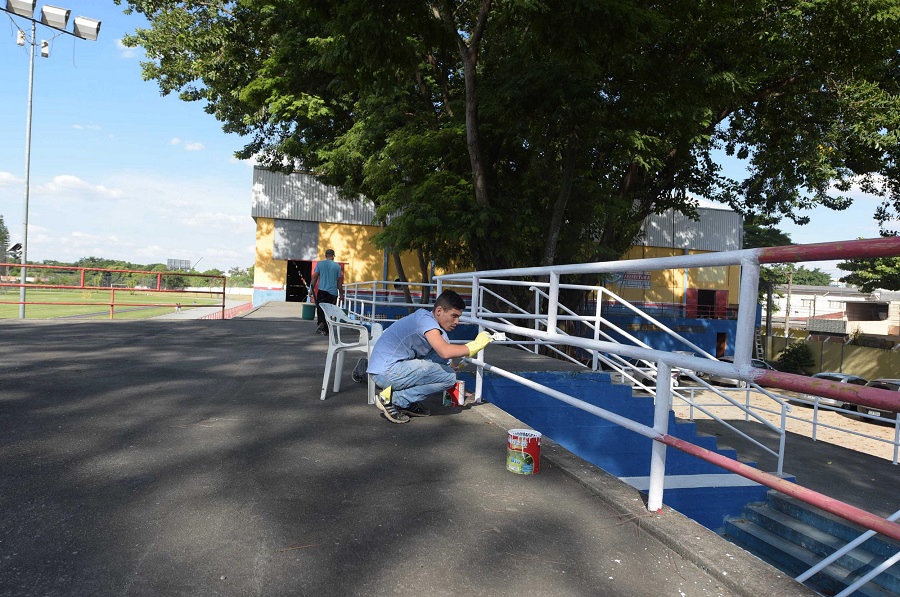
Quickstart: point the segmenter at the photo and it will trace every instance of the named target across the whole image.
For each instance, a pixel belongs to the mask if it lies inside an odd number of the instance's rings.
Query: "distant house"
[[[777,286],[780,296],[773,296],[773,302],[779,307],[772,317],[772,327],[783,329],[787,320],[790,329],[806,329],[811,335],[844,339],[858,331],[869,336],[900,337],[900,293],[879,290],[871,293],[862,292],[852,287],[792,285],[788,294],[788,285]]]

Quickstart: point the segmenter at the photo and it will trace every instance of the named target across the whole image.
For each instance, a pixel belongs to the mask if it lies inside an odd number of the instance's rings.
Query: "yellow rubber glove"
[[[473,357],[486,346],[494,340],[489,333],[482,331],[476,337],[473,341],[465,344],[466,347],[469,348],[469,356]]]

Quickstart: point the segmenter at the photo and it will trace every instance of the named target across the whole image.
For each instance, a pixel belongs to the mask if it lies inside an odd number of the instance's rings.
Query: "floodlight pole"
[[[34,59],[36,44],[36,21],[31,19],[31,37],[29,51],[29,72],[26,119],[25,166],[23,236],[21,259],[21,280],[20,295],[19,318],[24,320],[25,316],[26,288],[27,275],[26,271],[28,243],[28,223],[30,188],[30,164],[33,96],[34,64]]]
[[[34,17],[36,0],[6,0],[6,8],[0,7],[0,11],[24,18],[31,22],[31,38],[23,40],[29,45],[29,66],[26,123],[25,164],[23,235],[21,258],[21,278],[19,318],[24,320],[26,297],[29,205],[30,191],[30,164],[33,96],[34,66],[37,43],[36,34],[37,21]],[[100,21],[80,16],[74,20],[74,32],[66,31],[70,10],[46,5],[42,8],[41,23],[54,31],[87,40],[96,40],[100,29]]]

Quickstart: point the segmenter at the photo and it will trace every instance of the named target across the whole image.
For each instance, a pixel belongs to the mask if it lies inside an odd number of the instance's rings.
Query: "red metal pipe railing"
[[[753,369],[751,375],[755,384],[800,392],[868,406],[873,409],[900,412],[900,392],[891,391],[878,388],[845,384],[821,379],[775,371],[757,369]]]
[[[840,260],[863,258],[895,257],[900,255],[900,237],[887,237],[889,238],[855,240],[847,241],[762,248],[758,249],[758,263],[771,263]]]
[[[749,466],[732,459],[667,434],[652,438],[658,441],[709,462],[754,481],[810,504],[819,508],[900,541],[900,525],[861,509],[799,485]]]

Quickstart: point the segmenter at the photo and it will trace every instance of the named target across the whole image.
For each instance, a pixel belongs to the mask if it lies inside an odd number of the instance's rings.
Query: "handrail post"
[[[668,431],[669,413],[671,409],[671,368],[668,363],[660,361],[658,365],[653,429],[660,435],[666,435]],[[652,446],[651,455],[649,487],[648,492],[648,510],[652,512],[658,511],[662,508],[665,475],[666,445],[659,441],[654,441]]]
[[[540,290],[536,287],[531,287],[534,294],[534,317],[533,326],[536,331],[540,331],[541,306],[541,297]],[[533,350],[534,354],[539,354],[539,346],[536,342],[533,346]]]
[[[900,449],[900,413],[895,414],[895,432],[894,443],[893,464],[898,465],[898,449]]]
[[[738,369],[750,367],[755,328],[755,321],[758,302],[759,262],[751,259],[741,259],[741,280],[739,297],[738,316],[736,324],[736,332],[734,358],[734,364]]]
[[[471,289],[471,301],[470,312],[472,317],[479,318],[480,304],[480,285],[479,278],[473,275]],[[483,326],[479,325],[479,331],[483,330]]]
[[[600,338],[600,328],[602,315],[601,310],[603,291],[602,287],[596,291],[596,299],[594,323],[594,333],[593,338],[596,343]],[[599,368],[599,350],[593,349],[592,370],[596,372]]]
[[[776,474],[781,477],[783,473],[784,454],[785,452],[786,436],[787,410],[787,404],[781,404],[781,425],[779,441],[779,447],[777,461],[777,469]]]
[[[559,303],[559,274],[552,270],[549,275],[548,302],[547,325],[547,333],[553,335],[557,335],[557,322]]]

